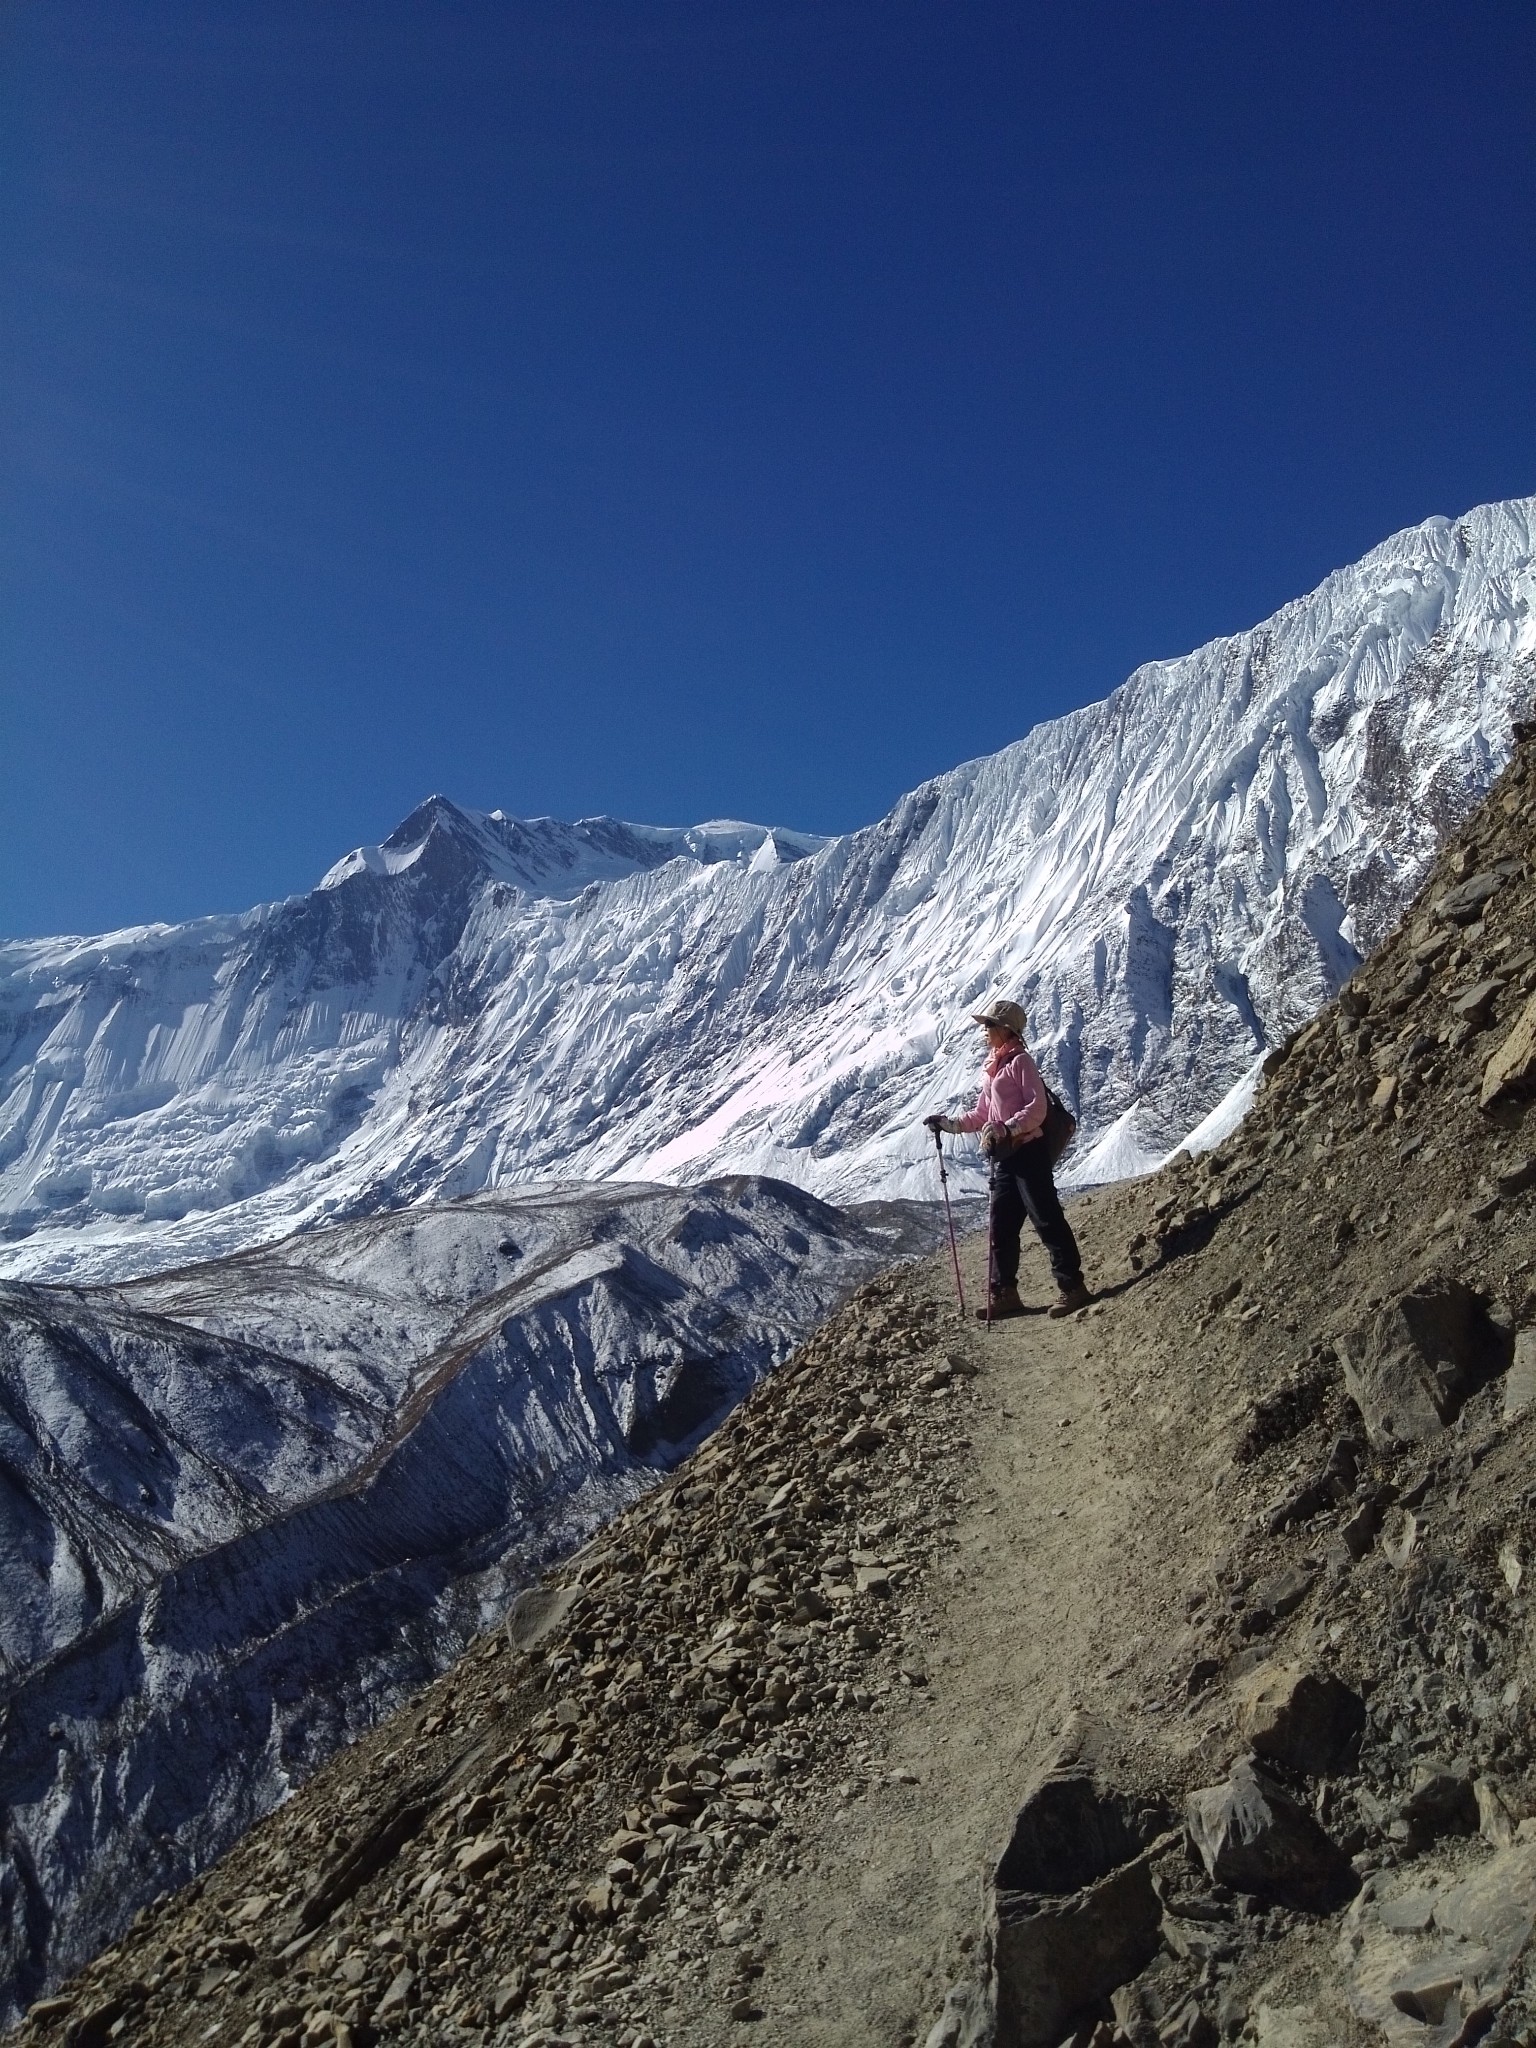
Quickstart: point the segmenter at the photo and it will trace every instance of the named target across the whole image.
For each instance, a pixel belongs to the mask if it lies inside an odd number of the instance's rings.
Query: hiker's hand
[[[942,1133],[955,1134],[961,1128],[955,1119],[941,1114],[934,1114],[923,1119],[925,1128],[936,1134]]]
[[[990,1158],[1000,1157],[1012,1149],[1012,1134],[1006,1125],[1001,1123],[991,1123],[983,1129],[980,1142],[983,1153]]]

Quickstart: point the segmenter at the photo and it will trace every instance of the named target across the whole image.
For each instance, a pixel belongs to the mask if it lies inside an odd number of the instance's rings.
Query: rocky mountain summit
[[[1530,1735],[1532,1548],[1536,1531],[1536,743],[1526,737],[1498,788],[1436,861],[1410,916],[1324,1013],[1274,1053],[1250,1115],[1218,1147],[1075,1205],[1097,1302],[1069,1323],[1029,1315],[987,1332],[958,1319],[941,1259],[906,1264],[864,1284],[696,1453],[533,1589],[407,1710],[340,1755],[198,1883],[147,1908],[122,1940],[26,2017],[24,2042],[240,2042],[263,2048],[390,2041],[705,2048],[727,2041],[1164,2048],[1229,2039],[1267,2048],[1536,2041],[1536,1754]]]
[[[187,925],[0,946],[0,1270],[18,1279],[103,1281],[219,1256],[329,1221],[555,1178],[684,1182],[741,1170],[776,1176],[838,1202],[933,1195],[918,1113],[970,1084],[970,1011],[999,992],[1024,998],[1045,1069],[1083,1121],[1074,1176],[1096,1182],[1154,1165],[1330,997],[1402,916],[1437,851],[1508,759],[1510,722],[1536,704],[1536,500],[1513,500],[1404,531],[1251,630],[1140,668],[1106,698],[913,790],[883,820],[834,840],[725,822],[684,831],[473,814],[434,797],[377,847],[356,849],[303,898]]]

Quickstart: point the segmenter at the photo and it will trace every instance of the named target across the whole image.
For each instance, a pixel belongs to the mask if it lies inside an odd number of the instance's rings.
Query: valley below
[[[933,1242],[934,1213],[898,1203],[842,1213],[779,1183],[744,1178],[697,1189],[555,1187],[392,1213],[115,1288],[55,1288],[0,1282],[0,1478],[7,1522],[0,1567],[0,1796],[6,1815],[0,1891],[1,1996],[14,2008],[116,1935],[137,1906],[193,1876],[331,1755],[444,1668],[539,1570],[657,1482],[854,1283],[898,1254]]]

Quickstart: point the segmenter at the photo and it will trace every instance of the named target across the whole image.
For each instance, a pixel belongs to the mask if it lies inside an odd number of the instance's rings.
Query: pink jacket
[[[962,1131],[974,1132],[990,1124],[1006,1124],[1019,1139],[1033,1138],[1043,1127],[1048,1110],[1044,1083],[1031,1056],[1021,1043],[995,1051],[984,1067],[981,1089],[974,1109],[958,1121]]]

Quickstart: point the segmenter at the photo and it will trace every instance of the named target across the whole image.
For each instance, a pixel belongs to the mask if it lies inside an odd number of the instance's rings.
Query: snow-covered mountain
[[[932,1240],[933,1212],[886,1204],[851,1216],[785,1185],[741,1177],[698,1188],[557,1186],[410,1209],[313,1232],[223,1261],[100,1290],[0,1283],[0,1995],[0,2021],[119,1932],[139,1904],[203,1867],[324,1757],[449,1663],[549,1556],[586,1534],[668,1467],[861,1278]]]
[[[832,840],[730,823],[671,833],[593,819],[574,826],[470,814],[433,797],[379,847],[349,854],[311,894],[226,919],[0,947],[0,1265],[16,1277],[103,1277],[226,1252],[321,1220],[559,1176],[683,1181],[737,1169],[776,1175],[833,1199],[934,1193],[921,1112],[969,1093],[976,1049],[967,1013],[993,992],[1024,997],[1044,1065],[1083,1118],[1072,1170],[1080,1180],[1138,1169],[1168,1150],[1240,1083],[1263,1048],[1307,1016],[1395,922],[1443,834],[1490,784],[1536,694],[1536,500],[1520,499],[1405,531],[1252,630],[1138,670],[1107,698],[923,785],[874,826]]]

